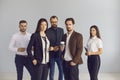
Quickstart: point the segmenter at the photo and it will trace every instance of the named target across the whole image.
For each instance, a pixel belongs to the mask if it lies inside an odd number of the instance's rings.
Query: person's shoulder
[[[17,39],[18,38],[20,34],[19,33],[15,33],[12,35],[12,39]]]
[[[60,27],[56,27],[60,30],[62,30],[64,29]]]
[[[37,33],[33,33],[32,32],[31,37],[35,37],[39,34]]]
[[[52,30],[51,26],[50,28],[49,28],[45,31],[48,32]]]
[[[102,42],[102,39],[98,38],[97,39],[98,42]]]
[[[78,32],[74,31],[77,37],[78,36],[82,36],[82,34]]]
[[[12,35],[12,37],[16,37],[20,35],[20,33],[15,33]]]

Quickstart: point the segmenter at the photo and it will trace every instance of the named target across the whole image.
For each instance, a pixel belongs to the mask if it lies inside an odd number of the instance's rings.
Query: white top
[[[43,38],[41,36],[43,50],[43,57],[42,64],[45,64],[49,62],[49,49],[50,43],[47,37],[46,38],[47,45],[46,48],[46,52],[45,49],[45,42]]]
[[[94,37],[92,37],[92,38],[88,40],[86,48],[89,50],[87,51],[93,52],[97,52],[99,48],[103,48],[103,43],[101,39],[96,36]]]
[[[69,46],[69,42],[71,35],[71,34],[68,35],[67,33],[66,45],[65,49],[65,53],[64,57],[65,61],[69,61],[72,60],[72,57],[70,53]]]
[[[23,55],[23,56],[27,55],[26,49],[24,52],[19,52],[17,51],[19,47],[20,48],[27,48],[30,38],[31,34],[26,32],[26,34],[24,35],[20,32],[15,34],[14,34],[11,39],[9,46],[9,50],[17,54],[18,55]]]

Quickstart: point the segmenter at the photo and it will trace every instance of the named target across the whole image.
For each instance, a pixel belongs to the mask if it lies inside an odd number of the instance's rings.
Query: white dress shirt
[[[45,64],[49,62],[49,49],[50,43],[47,37],[46,38],[46,44],[47,42],[46,47],[46,51],[45,48],[45,42],[43,38],[41,36],[42,43],[43,53],[43,57],[42,64]]]
[[[93,52],[97,52],[99,48],[103,48],[103,43],[101,39],[96,36],[94,37],[92,37],[92,38],[88,40],[86,48],[89,50],[87,51]]]
[[[68,35],[67,33],[66,45],[65,49],[65,53],[64,57],[65,61],[71,61],[72,59],[72,58],[69,48],[69,41],[72,33]]]
[[[13,52],[18,55],[21,55],[26,56],[27,54],[26,50],[23,52],[18,52],[18,48],[27,48],[30,38],[31,34],[26,32],[26,34],[24,35],[20,32],[15,34],[14,34],[11,39],[9,46],[9,50]]]

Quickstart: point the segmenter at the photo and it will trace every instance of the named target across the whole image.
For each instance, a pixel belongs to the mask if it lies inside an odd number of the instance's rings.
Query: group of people
[[[19,32],[13,35],[9,45],[9,49],[15,53],[15,62],[17,73],[17,80],[22,80],[23,74],[23,68],[26,67],[26,68],[30,74],[31,78],[31,80],[47,80],[49,73],[49,80],[54,80],[55,67],[55,63],[56,61],[59,72],[58,80],[63,80],[63,76],[64,78],[64,80],[79,80],[79,69],[78,65],[83,63],[82,57],[81,57],[83,49],[83,39],[82,34],[75,31],[74,29],[75,25],[74,27],[75,22],[73,18],[68,18],[65,20],[65,24],[67,32],[67,33],[64,34],[64,30],[62,28],[58,27],[58,17],[56,16],[51,16],[50,19],[51,26],[52,27],[48,28],[48,23],[46,19],[44,18],[42,18],[38,21],[36,29],[34,33],[32,34],[31,34],[26,31],[27,29],[27,21],[25,20],[21,20],[19,23]],[[90,37],[85,48],[86,52],[85,55],[88,56],[87,65],[88,63],[88,69],[90,76],[90,80],[98,80],[98,74],[100,66],[100,56],[99,56],[102,52],[103,46],[99,31],[97,26],[95,25],[94,25],[90,27]]]

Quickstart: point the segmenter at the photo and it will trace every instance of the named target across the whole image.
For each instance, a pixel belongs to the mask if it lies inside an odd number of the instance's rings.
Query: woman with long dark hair
[[[100,56],[98,56],[102,53],[103,49],[103,45],[100,35],[98,27],[95,25],[94,25],[90,27],[90,37],[87,43],[86,48],[86,54],[88,57],[87,63],[88,67],[89,74],[90,76],[90,80],[98,80],[98,75],[101,61],[100,63]]]
[[[37,80],[47,80],[48,74],[49,64],[48,66],[49,60],[49,46],[50,44],[45,32],[48,27],[48,23],[46,19],[45,18],[41,18],[38,22],[37,27],[35,33],[32,34],[30,41],[27,48],[27,52],[29,56],[30,57],[31,57],[33,65],[34,65],[34,69],[35,71],[34,76],[36,79]],[[32,55],[32,51],[33,49],[33,53]]]

